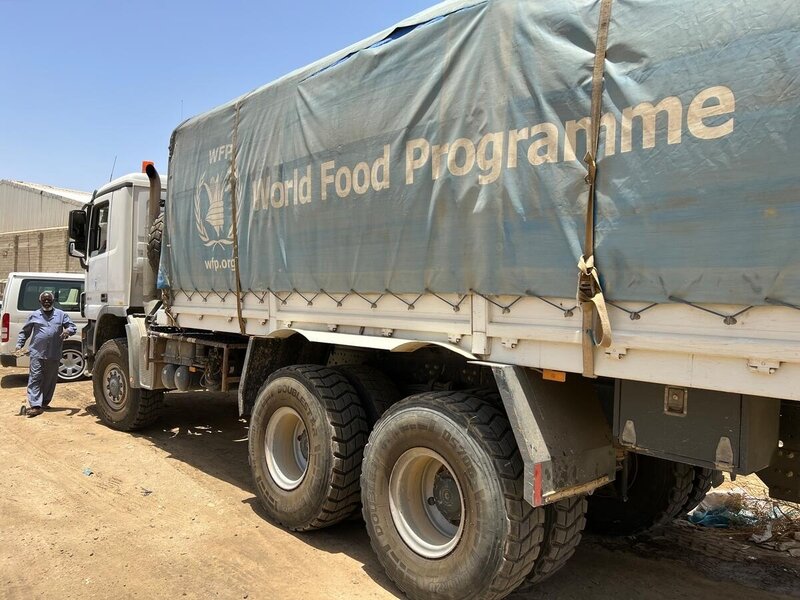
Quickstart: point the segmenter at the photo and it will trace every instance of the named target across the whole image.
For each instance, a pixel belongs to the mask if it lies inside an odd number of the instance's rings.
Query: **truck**
[[[85,208],[71,213],[69,252],[87,268],[82,341],[100,419],[113,428],[132,431],[155,422],[167,391],[212,390],[237,393],[239,414],[249,419],[248,451],[255,492],[269,518],[294,532],[324,528],[361,512],[375,553],[391,579],[411,598],[502,598],[525,582],[535,584],[555,573],[572,555],[584,529],[628,535],[664,524],[695,506],[721,475],[759,474],[775,499],[800,499],[800,272],[797,261],[800,188],[794,157],[800,149],[800,16],[792,0],[689,2],[453,0],[436,6],[380,33],[177,126],[171,137],[166,182],[152,164],[100,187]]]

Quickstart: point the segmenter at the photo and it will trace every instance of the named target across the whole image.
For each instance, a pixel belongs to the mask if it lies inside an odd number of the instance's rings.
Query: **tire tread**
[[[164,212],[162,210],[150,226],[148,233],[148,242],[147,251],[148,261],[151,267],[157,272],[160,265],[160,257],[162,244],[164,223]]]
[[[587,501],[586,496],[577,496],[556,502],[546,507],[544,542],[540,554],[536,561],[532,570],[527,578],[527,583],[534,584],[543,581],[559,570],[572,556],[582,537],[582,533],[586,524]]]
[[[646,469],[637,476],[628,492],[629,502],[625,503],[619,498],[594,495],[589,499],[589,509],[587,515],[588,526],[595,533],[614,535],[633,535],[663,526],[672,521],[686,503],[692,490],[695,473],[694,467],[683,463],[638,454],[639,469]]]
[[[358,364],[349,364],[332,367],[335,371],[343,375],[353,387],[360,398],[368,422],[371,427],[388,408],[400,400],[402,395],[390,379],[381,371],[368,365]]]
[[[136,389],[129,387],[128,392],[131,396],[131,402],[137,394],[139,398],[138,406],[135,416],[129,420],[112,423],[101,417],[108,424],[117,430],[130,431],[141,429],[150,425],[159,419],[163,410],[163,390],[148,390],[141,388]],[[115,338],[104,343],[98,352],[95,362],[95,371],[103,359],[104,349],[107,353],[112,344],[117,346],[121,357],[127,357],[128,351],[127,338]],[[127,362],[122,365],[127,375]],[[101,416],[104,411],[100,410]]]
[[[330,368],[319,365],[293,365],[276,371],[262,387],[262,391],[276,378],[292,373],[301,381],[307,382],[313,387],[312,391],[322,401],[334,434],[331,439],[333,460],[332,473],[325,500],[320,508],[318,516],[303,526],[292,526],[277,519],[281,524],[294,531],[306,531],[327,527],[346,519],[360,508],[360,483],[361,463],[368,432],[366,417],[355,392],[344,376]]]
[[[504,414],[492,403],[472,393],[456,391],[428,392],[411,396],[390,407],[385,417],[411,403],[423,403],[454,416],[463,423],[472,436],[485,450],[493,462],[503,494],[509,525],[509,533],[504,546],[500,567],[495,574],[486,593],[481,598],[487,600],[500,600],[520,585],[532,568],[544,536],[544,511],[533,507],[524,500],[523,489],[523,465],[510,424]],[[404,591],[408,592],[402,579],[394,579],[395,583]],[[371,537],[371,545],[378,556],[382,555],[383,549],[376,547]],[[365,507],[364,520],[370,519]],[[376,435],[377,429],[370,437]]]
[[[692,483],[692,488],[686,501],[674,516],[677,518],[687,514],[699,505],[708,493],[712,486],[714,475],[714,471],[710,469],[699,467],[694,467],[694,475]]]

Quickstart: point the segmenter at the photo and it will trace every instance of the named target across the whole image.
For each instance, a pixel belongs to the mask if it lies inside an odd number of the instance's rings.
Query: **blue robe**
[[[70,335],[76,334],[77,328],[68,315],[63,311],[55,307],[49,313],[41,309],[34,311],[29,317],[18,336],[17,348],[21,348],[29,337],[30,365],[28,386],[27,390],[28,400],[31,407],[48,406],[52,399],[56,385],[63,342],[61,335],[65,329]]]

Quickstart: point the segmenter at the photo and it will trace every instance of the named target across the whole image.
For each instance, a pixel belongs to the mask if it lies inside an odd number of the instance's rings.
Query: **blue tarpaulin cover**
[[[174,133],[166,210],[167,244],[161,260],[166,285],[183,290],[235,291],[233,205],[235,198],[241,289],[347,292],[467,292],[574,297],[583,242],[587,196],[585,151],[600,0],[494,0],[445,2],[367,40],[181,124]],[[760,305],[768,299],[800,305],[800,4],[795,0],[614,0],[610,24],[598,156],[596,255],[607,297],[616,300],[667,302],[671,296],[689,301]]]

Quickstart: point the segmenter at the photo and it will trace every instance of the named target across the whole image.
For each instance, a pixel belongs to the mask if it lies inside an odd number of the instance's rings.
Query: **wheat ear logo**
[[[194,213],[196,229],[203,244],[207,247],[223,246],[232,245],[233,231],[232,223],[225,233],[225,213],[223,199],[226,192],[230,190],[229,178],[221,179],[221,174],[207,179],[204,172],[196,189],[194,201]]]

